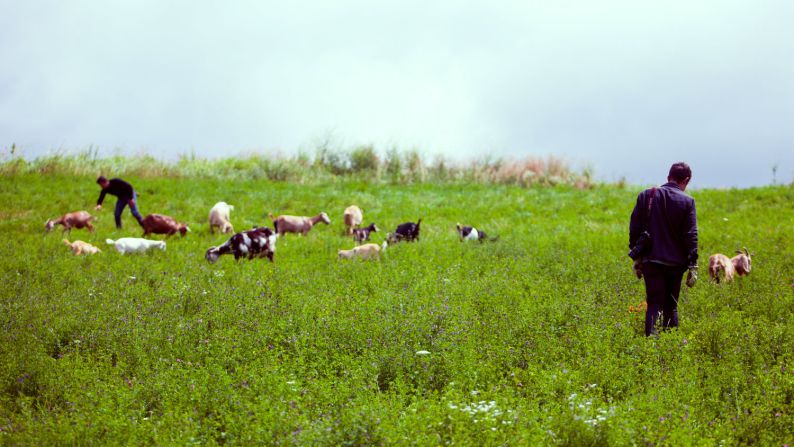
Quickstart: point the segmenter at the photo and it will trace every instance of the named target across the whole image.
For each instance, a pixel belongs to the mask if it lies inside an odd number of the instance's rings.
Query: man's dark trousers
[[[125,207],[129,205],[128,200],[119,198],[116,203],[114,214],[115,222],[118,229],[122,228],[122,214]],[[137,195],[133,190],[133,205],[130,205],[131,212],[138,222],[142,225],[143,218],[137,208]]]
[[[665,328],[678,326],[678,315],[677,308],[683,275],[688,268],[681,266],[670,266],[653,262],[646,262],[642,266],[645,283],[647,300],[647,306],[645,322],[645,336],[657,333],[655,328],[660,311],[662,315],[662,326]]]

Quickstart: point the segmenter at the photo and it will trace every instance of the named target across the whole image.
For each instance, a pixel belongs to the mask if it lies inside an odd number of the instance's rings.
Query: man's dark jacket
[[[109,184],[107,188],[102,189],[97,203],[98,205],[102,204],[106,194],[109,194],[117,196],[119,200],[127,201],[133,198],[133,187],[129,183],[117,178],[109,179]]]
[[[655,194],[650,213],[650,217],[647,228],[651,236],[652,242],[651,250],[642,257],[644,262],[656,262],[668,265],[681,266],[696,266],[698,255],[698,240],[696,214],[694,199],[684,193],[676,183],[670,182],[659,187],[646,190],[639,194],[636,204],[631,216],[629,236],[629,248],[633,247],[641,233],[646,229],[645,222],[648,215],[648,201],[651,195]]]

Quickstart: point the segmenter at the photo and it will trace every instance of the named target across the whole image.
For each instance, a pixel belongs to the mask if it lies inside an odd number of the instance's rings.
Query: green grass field
[[[700,227],[701,282],[681,295],[679,329],[651,339],[643,336],[643,316],[626,311],[643,300],[643,284],[633,276],[627,250],[628,219],[639,189],[603,186],[587,189],[451,184],[392,185],[346,181],[301,185],[278,182],[182,178],[127,178],[140,192],[141,213],[163,213],[189,223],[193,233],[168,239],[166,252],[121,256],[104,239],[142,234],[127,211],[123,231],[113,229],[113,196],[100,213],[91,210],[100,190],[91,176],[17,174],[0,176],[0,225],[4,255],[0,260],[0,444],[7,445],[682,445],[791,445],[794,441],[794,186],[737,190],[694,190]],[[327,211],[333,224],[317,226],[307,237],[288,236],[279,240],[274,264],[261,260],[235,262],[231,255],[207,264],[203,252],[228,238],[209,234],[206,219],[211,205],[223,200],[236,206],[231,219],[237,231],[268,223],[267,213],[309,215]],[[354,246],[342,233],[342,210],[355,202],[383,230],[423,217],[421,241],[389,247],[379,262],[338,262],[336,250]],[[81,208],[100,216],[96,235],[75,229],[69,238],[90,241],[105,251],[93,257],[72,257],[59,231],[44,233],[45,220]],[[717,286],[705,281],[708,254],[732,252],[743,245],[755,253],[751,275]],[[460,244],[454,230],[455,222],[474,225],[501,237],[495,244]]]

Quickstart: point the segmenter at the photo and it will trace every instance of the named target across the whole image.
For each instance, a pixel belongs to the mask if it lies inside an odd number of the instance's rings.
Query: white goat
[[[720,281],[719,272],[722,271],[726,282],[731,282],[736,274],[743,276],[748,275],[751,269],[752,255],[746,248],[736,251],[737,255],[730,259],[725,255],[718,253],[709,257],[709,277],[718,284]]]
[[[209,214],[209,220],[210,232],[214,233],[215,227],[218,227],[222,233],[234,233],[232,225],[230,222],[230,211],[234,210],[234,206],[228,204],[224,202],[217,202],[212,208]]]
[[[107,244],[115,246],[116,250],[122,254],[133,253],[139,253],[144,252],[152,248],[158,248],[163,251],[166,249],[166,245],[165,241],[157,241],[140,238],[125,237],[116,240],[106,239]]]

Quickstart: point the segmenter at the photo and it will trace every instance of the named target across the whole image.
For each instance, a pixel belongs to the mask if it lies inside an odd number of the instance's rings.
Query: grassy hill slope
[[[643,300],[643,283],[634,278],[626,252],[628,220],[638,189],[603,186],[588,190],[487,185],[381,185],[349,181],[305,186],[279,182],[211,179],[127,178],[139,189],[141,213],[163,213],[189,223],[193,233],[168,239],[166,251],[123,257],[103,243],[106,238],[141,235],[127,210],[123,230],[114,230],[111,200],[101,212],[96,235],[75,229],[69,238],[90,241],[105,251],[93,257],[75,258],[61,242],[60,229],[46,235],[43,222],[70,210],[91,209],[100,191],[92,176],[14,174],[0,177],[0,226],[4,256],[0,260],[0,444],[151,444],[422,445],[641,444],[781,444],[794,442],[794,251],[794,187],[773,187],[731,191],[695,190],[701,237],[701,282],[681,295],[679,329],[651,339],[643,337],[643,316],[626,311]],[[307,237],[288,236],[279,240],[274,264],[222,257],[217,264],[207,264],[203,253],[228,237],[209,234],[206,221],[209,208],[220,199],[236,206],[231,219],[237,231],[268,223],[267,213],[309,215],[327,211],[333,224],[314,228]],[[423,217],[421,241],[389,247],[380,262],[340,262],[335,251],[354,246],[342,233],[341,211],[354,202],[383,230]],[[755,253],[752,275],[721,286],[705,281],[708,254],[732,252],[743,245]],[[460,244],[454,229],[455,222],[474,225],[501,237],[495,244]]]

